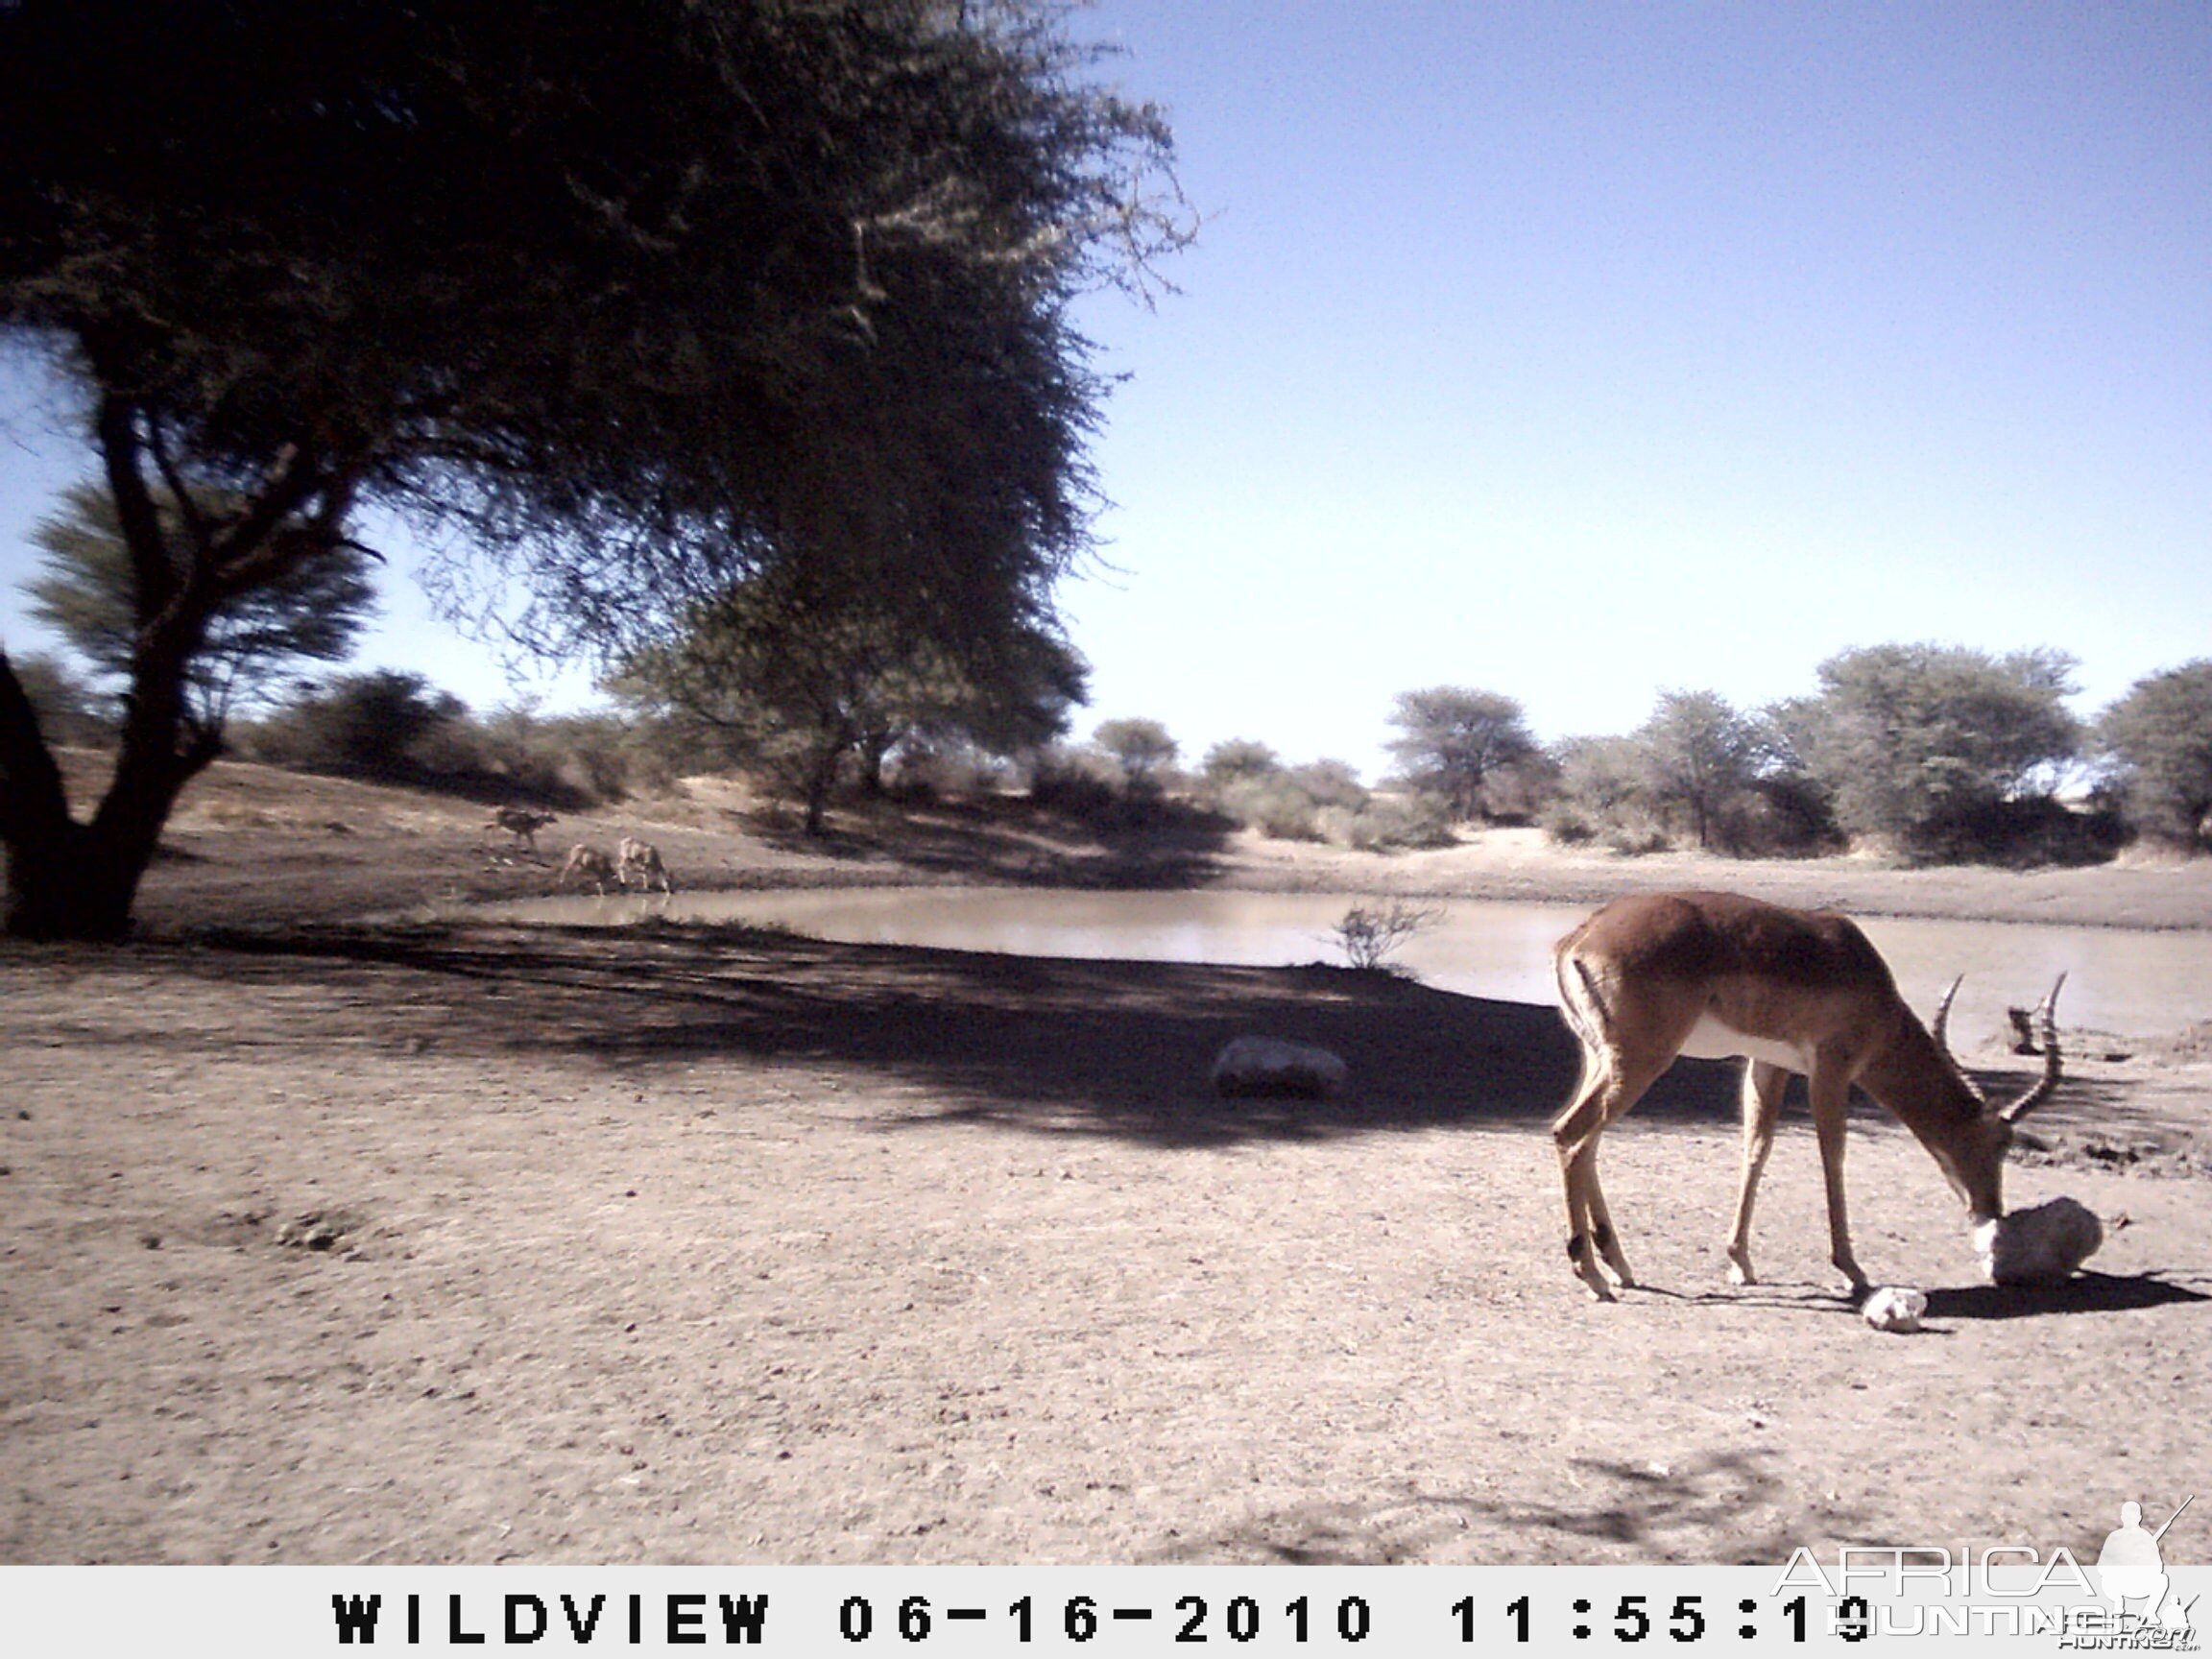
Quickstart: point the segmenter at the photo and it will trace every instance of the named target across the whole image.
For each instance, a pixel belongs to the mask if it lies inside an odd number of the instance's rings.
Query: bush
[[[1012,772],[1011,763],[974,745],[957,741],[939,744],[912,743],[899,752],[889,785],[895,797],[903,801],[928,801],[948,798],[972,799],[992,794],[1007,787]]]
[[[1552,757],[1556,770],[1556,787],[1542,810],[1541,822],[1552,840],[1578,845],[1601,838],[1616,851],[1640,853],[1661,850],[1669,843],[1663,819],[1647,787],[1641,748],[1634,739],[1614,736],[1567,738],[1556,746]]]
[[[1238,778],[1211,791],[1208,800],[1213,808],[1246,828],[1274,839],[1311,841],[1323,839],[1320,825],[1321,807],[1312,795],[1288,774],[1279,771],[1266,775]]]
[[[114,741],[116,730],[111,704],[59,660],[41,653],[10,659],[10,665],[36,716],[41,734],[51,746],[103,747]]]
[[[1248,739],[1231,739],[1214,744],[1201,762],[1200,775],[1207,783],[1218,786],[1239,780],[1266,776],[1283,770],[1282,763],[1273,750],[1263,743]]]
[[[1716,844],[1725,853],[1742,857],[1807,857],[1840,852],[1846,844],[1835,825],[1822,792],[1801,776],[1782,775],[1757,780],[1723,806],[1716,827]]]
[[[389,669],[338,677],[321,685],[309,685],[265,719],[239,731],[237,747],[252,757],[301,770],[384,781],[418,781],[444,769],[445,747],[458,738],[449,729],[468,716],[467,705],[448,693],[438,691],[421,675]]]
[[[1980,805],[1933,826],[1916,851],[1927,860],[1944,862],[1984,862],[2016,869],[2097,864],[2108,861],[2126,841],[2128,830],[2120,814],[2109,805],[2083,813],[2046,796]]]
[[[1440,907],[1412,905],[1396,896],[1379,904],[1358,903],[1349,908],[1334,928],[1334,939],[1352,969],[1410,976],[1409,972],[1391,960],[1408,940],[1441,921],[1445,913]]]
[[[1029,792],[1032,802],[1078,821],[1095,833],[1113,834],[1156,828],[1174,820],[1178,811],[1153,781],[1129,778],[1113,757],[1094,748],[1053,748],[1041,753],[1032,766]]]
[[[267,717],[234,728],[234,747],[246,757],[301,770],[575,807],[617,799],[673,780],[672,757],[656,726],[607,714],[541,716],[527,705],[509,707],[481,721],[458,699],[435,688],[421,675],[381,669],[305,687]]]
[[[1432,796],[1393,794],[1375,794],[1356,809],[1330,806],[1319,813],[1320,835],[1331,844],[1358,851],[1378,852],[1425,849],[1448,846],[1454,842],[1453,825],[1444,804]]]

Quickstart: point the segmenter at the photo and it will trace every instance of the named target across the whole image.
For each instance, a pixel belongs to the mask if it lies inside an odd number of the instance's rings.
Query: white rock
[[[1916,1289],[1898,1287],[1884,1287],[1877,1290],[1867,1299],[1862,1310],[1868,1324],[1878,1331],[1906,1334],[1918,1331],[1928,1305],[1928,1296]]]
[[[1225,1045],[1213,1063],[1210,1079],[1216,1094],[1222,1096],[1286,1096],[1331,1098],[1342,1089],[1348,1073],[1345,1062],[1333,1052],[1317,1046],[1264,1037],[1239,1037]]]
[[[2062,1196],[2029,1209],[2017,1210],[1976,1228],[1973,1240],[1989,1283],[2000,1286],[2050,1286],[2061,1283],[2103,1244],[2103,1227],[2096,1214],[2076,1200]]]

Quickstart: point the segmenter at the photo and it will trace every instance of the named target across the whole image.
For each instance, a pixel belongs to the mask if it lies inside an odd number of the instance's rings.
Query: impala
[[[1628,897],[1603,906],[1558,943],[1554,963],[1563,1015],[1584,1050],[1576,1092],[1551,1126],[1562,1165],[1573,1270],[1599,1301],[1614,1298],[1597,1261],[1600,1255],[1622,1286],[1635,1284],[1608,1213],[1596,1166],[1599,1139],[1607,1124],[1629,1110],[1677,1057],[1744,1057],[1742,1174],[1727,1252],[1732,1283],[1752,1284],[1749,1235],[1756,1189],[1771,1145],[1788,1073],[1807,1075],[1825,1184],[1833,1263],[1861,1294],[1869,1285],[1851,1251],[1841,1169],[1848,1094],[1854,1083],[1907,1126],[1927,1148],[1977,1224],[2002,1215],[2002,1166],[2015,1120],[2050,1096],[2061,1071],[2055,1023],[2056,983],[2038,1010],[2046,1063],[2041,1077],[2014,1101],[1994,1108],[1956,1064],[1944,1041],[1944,1027],[1958,980],[1944,993],[1931,1030],[1902,1002],[1887,966],[1856,925],[1839,914],[1790,909],[1732,894],[1679,892]]]
[[[587,879],[592,881],[599,895],[605,897],[609,884],[621,885],[616,862],[603,851],[587,844],[577,844],[571,850],[556,878],[554,885],[557,892],[565,888],[572,876],[580,881]]]
[[[657,847],[640,839],[627,836],[619,841],[615,863],[620,883],[626,891],[635,876],[643,890],[650,892],[657,881],[662,893],[672,897],[672,883],[664,862]]]
[[[483,828],[487,830],[497,829],[506,830],[517,838],[517,845],[526,846],[535,854],[535,831],[558,821],[554,813],[508,805],[495,810]]]

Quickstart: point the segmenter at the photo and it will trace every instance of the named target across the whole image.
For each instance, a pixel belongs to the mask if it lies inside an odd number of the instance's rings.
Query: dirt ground
[[[1568,1275],[1549,1118],[1573,1084],[1574,1049],[1551,1011],[1446,995],[1380,974],[1048,961],[833,945],[747,929],[359,926],[359,915],[421,901],[542,892],[569,841],[647,832],[688,886],[960,881],[1237,885],[1585,900],[1640,887],[1706,883],[1874,912],[2212,926],[2212,872],[2191,865],[2019,874],[1564,855],[1509,832],[1439,853],[1381,859],[1202,833],[1107,842],[1007,808],[853,819],[810,846],[711,792],[545,830],[541,861],[505,852],[476,805],[225,765],[196,786],[146,887],[143,940],[122,949],[0,946],[0,1562],[1779,1562],[1797,1545],[2017,1542],[2092,1554],[2127,1498],[2158,1514],[2211,1482],[2212,1026],[2077,1058],[2007,1182],[2014,1205],[2071,1192],[2104,1218],[2104,1249],[2061,1291],[1984,1287],[1952,1194],[1911,1137],[1869,1108],[1852,1129],[1852,1217],[1868,1271],[1931,1293],[1922,1334],[1878,1334],[1857,1316],[1827,1265],[1816,1155],[1794,1100],[1761,1194],[1757,1288],[1730,1289],[1720,1252],[1737,1166],[1733,1068],[1684,1062],[1607,1141],[1607,1190],[1645,1288],[1595,1306]],[[1204,1071],[1223,1040],[1249,1031],[1324,1042],[1351,1063],[1351,1087],[1330,1103],[1214,1100]],[[1993,1087],[2024,1075],[1995,1030],[1956,1036]],[[2165,1543],[2169,1562],[2212,1559],[2187,1521]]]

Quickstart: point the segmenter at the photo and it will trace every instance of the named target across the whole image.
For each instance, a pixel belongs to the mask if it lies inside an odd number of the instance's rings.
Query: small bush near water
[[[1416,905],[1395,897],[1380,903],[1355,903],[1334,927],[1333,938],[1351,968],[1359,971],[1379,971],[1410,977],[1409,972],[1393,960],[1397,951],[1413,937],[1441,922],[1445,913],[1442,907]]]

